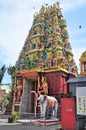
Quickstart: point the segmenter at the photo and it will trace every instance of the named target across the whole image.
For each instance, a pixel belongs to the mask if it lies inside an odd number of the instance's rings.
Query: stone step
[[[0,114],[0,119],[9,119],[7,118],[11,115]]]

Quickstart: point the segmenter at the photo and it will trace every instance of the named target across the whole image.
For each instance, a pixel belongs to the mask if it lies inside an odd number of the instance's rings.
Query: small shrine
[[[14,110],[16,111],[20,111],[21,113],[25,112],[30,113],[34,113],[34,107],[36,95],[42,94],[55,96],[58,100],[59,99],[59,95],[68,93],[67,80],[71,77],[76,77],[77,75],[77,67],[75,62],[73,56],[71,45],[69,41],[69,37],[67,29],[66,21],[61,11],[61,9],[59,5],[59,2],[56,3],[48,7],[42,6],[40,10],[34,14],[34,16],[32,26],[29,31],[28,35],[25,41],[23,48],[22,48],[17,61],[15,65],[16,69],[16,81],[14,93]],[[32,91],[36,92],[35,97],[34,94],[30,92],[32,92]]]
[[[80,62],[80,76],[84,77],[83,76],[85,77],[86,75],[86,51],[84,51],[81,56],[79,60]]]

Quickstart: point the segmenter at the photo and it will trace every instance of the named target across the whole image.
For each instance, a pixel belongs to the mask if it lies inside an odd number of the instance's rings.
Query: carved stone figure
[[[17,80],[17,83],[15,91],[15,101],[20,101],[21,95],[22,95],[23,87],[21,81],[22,80]]]
[[[42,77],[42,80],[41,85],[39,89],[39,93],[45,95],[49,94],[48,93],[48,84],[45,77]]]

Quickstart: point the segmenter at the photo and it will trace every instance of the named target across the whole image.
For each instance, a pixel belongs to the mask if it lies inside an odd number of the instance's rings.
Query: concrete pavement
[[[21,123],[16,122],[14,123],[8,123],[8,119],[1,119],[0,117],[0,125],[14,125],[23,124]]]
[[[61,124],[59,121],[57,124],[51,125],[43,124],[45,125],[41,125],[36,121],[38,120],[25,120],[27,119],[18,120],[14,123],[8,123],[8,119],[0,119],[0,126],[4,126],[8,125],[6,126],[11,125],[11,126],[14,125],[26,125],[24,126],[29,125],[27,126],[31,125],[29,126],[39,127],[37,128],[41,127],[39,128],[46,127],[48,128],[46,129],[53,130],[57,130],[55,129],[60,130],[61,126]],[[41,129],[40,128],[40,130],[41,130]]]

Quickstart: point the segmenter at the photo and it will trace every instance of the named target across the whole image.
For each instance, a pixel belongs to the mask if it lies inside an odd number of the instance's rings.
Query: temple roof
[[[66,82],[69,83],[75,83],[86,82],[86,77],[77,77],[75,78],[71,78]]]
[[[41,72],[45,71],[45,72],[61,70],[62,69],[70,73],[71,72],[76,75],[77,73],[77,67],[75,62],[74,59],[70,42],[69,41],[69,37],[67,29],[66,21],[62,14],[61,10],[59,6],[59,1],[51,6],[46,8],[47,7],[42,7],[40,11],[34,14],[32,26],[25,41],[25,43],[19,55],[19,57],[17,61],[16,62],[16,73],[28,72],[33,71]]]
[[[86,61],[86,49],[82,54],[80,58],[80,61]]]

